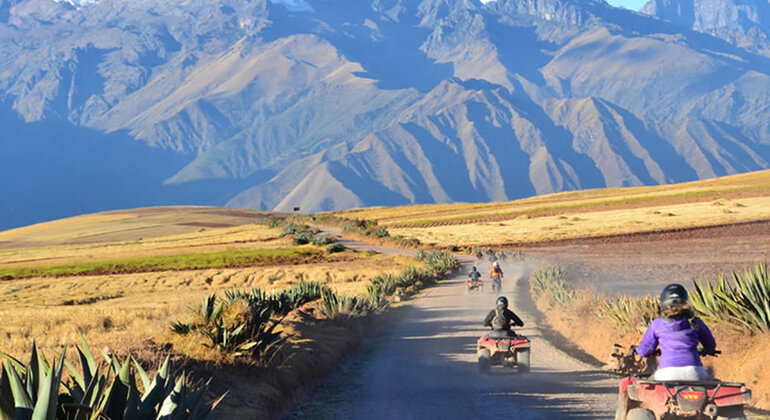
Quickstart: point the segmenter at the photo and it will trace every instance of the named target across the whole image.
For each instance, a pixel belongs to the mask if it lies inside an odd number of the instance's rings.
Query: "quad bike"
[[[698,381],[658,381],[635,375],[623,379],[619,386],[619,405],[615,415],[615,420],[671,420],[675,419],[720,420],[745,420],[744,407],[751,399],[751,391],[742,383],[723,382],[718,380]]]
[[[480,279],[474,280],[469,278],[466,282],[466,294],[469,294],[471,292],[482,292],[483,290],[483,284],[481,280]]]
[[[501,280],[499,276],[496,276],[491,278],[492,290],[493,293],[495,293],[499,294],[501,289]]]
[[[508,337],[491,337],[488,333],[479,338],[477,342],[477,352],[479,369],[481,373],[489,373],[492,365],[499,365],[509,367],[517,367],[519,372],[528,372],[530,368],[530,341],[527,337],[519,335]]]

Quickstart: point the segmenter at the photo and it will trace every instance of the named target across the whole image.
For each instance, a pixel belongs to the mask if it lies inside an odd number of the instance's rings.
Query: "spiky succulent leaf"
[[[89,383],[97,371],[98,366],[88,345],[82,332],[78,331],[81,346],[76,346],[79,354],[85,382]]]
[[[157,418],[159,420],[171,420],[176,419],[182,409],[186,391],[185,382],[185,375],[183,372],[175,383],[174,387],[167,395],[163,402]]]
[[[32,420],[55,420],[57,414],[59,390],[65,357],[64,351],[55,365],[50,367],[48,371],[40,385],[39,392],[32,416]]]
[[[30,420],[33,412],[34,406],[32,401],[28,395],[26,389],[14,367],[11,367],[10,364],[4,364],[3,366],[8,377],[14,402],[14,417],[18,420]]]
[[[127,357],[125,362],[121,365],[117,376],[110,386],[105,399],[100,409],[101,413],[111,419],[118,419],[122,417],[129,391],[129,377],[131,376],[130,367],[130,361]],[[114,363],[117,361],[117,358],[112,358]]]
[[[154,418],[155,411],[155,407],[162,403],[165,394],[165,390],[167,385],[169,372],[169,357],[167,356],[159,368],[153,381],[150,387],[146,388],[141,400],[139,411],[139,416],[141,419]]]
[[[13,396],[9,380],[6,374],[5,367],[5,362],[2,361],[0,369],[0,420],[13,420],[14,411]]]
[[[149,388],[151,383],[148,375],[139,362],[132,356],[130,356],[136,370],[140,376],[141,382],[142,382],[142,386],[145,391]]]

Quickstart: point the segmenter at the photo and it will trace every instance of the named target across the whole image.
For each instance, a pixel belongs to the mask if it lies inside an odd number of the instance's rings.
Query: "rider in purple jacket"
[[[687,292],[685,288],[679,284],[670,284],[665,287],[661,293],[661,316],[652,322],[636,350],[641,357],[652,357],[659,344],[661,352],[658,369],[653,378],[657,380],[706,380],[710,377],[703,367],[697,348],[699,343],[703,346],[704,353],[713,354],[716,349],[716,342],[709,328],[703,321],[696,317],[689,305]]]

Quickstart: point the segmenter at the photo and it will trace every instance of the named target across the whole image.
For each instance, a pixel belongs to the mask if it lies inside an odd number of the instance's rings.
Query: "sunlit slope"
[[[208,207],[159,207],[96,213],[58,220],[0,232],[0,265],[54,263],[174,254],[195,252],[199,253],[212,252],[236,248],[280,248],[291,246],[288,239],[278,238],[278,232],[268,227],[264,222],[271,214],[258,211]]]
[[[547,195],[514,201],[477,204],[427,205],[387,208],[381,207],[345,211],[336,214],[350,218],[375,219],[389,229],[391,233],[416,237],[424,242],[445,245],[510,244],[678,229],[765,220],[770,219],[770,170],[694,182],[661,186],[586,190]]]

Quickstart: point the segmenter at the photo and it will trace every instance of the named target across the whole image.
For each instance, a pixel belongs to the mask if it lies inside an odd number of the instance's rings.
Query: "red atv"
[[[615,420],[666,420],[670,419],[725,420],[745,420],[744,407],[751,399],[751,391],[742,383],[721,382],[717,380],[703,381],[658,381],[632,376],[623,379],[619,386],[619,406],[616,413]]]
[[[492,337],[488,334],[484,334],[477,342],[478,366],[481,373],[489,373],[492,365],[499,365],[507,367],[517,367],[519,372],[528,372],[530,368],[530,341],[527,337],[519,335],[512,337]]]
[[[483,284],[481,280],[480,279],[474,280],[469,278],[466,282],[466,294],[469,294],[471,292],[482,292],[483,290]]]

